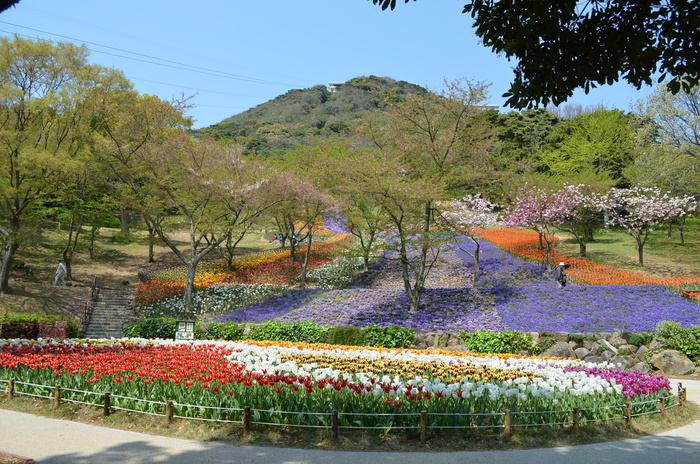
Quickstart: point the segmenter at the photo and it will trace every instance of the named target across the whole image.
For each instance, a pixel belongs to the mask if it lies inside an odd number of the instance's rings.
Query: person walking
[[[65,266],[62,261],[63,260],[59,260],[58,263],[57,269],[56,269],[54,281],[53,286],[57,285],[60,281],[62,286],[66,286],[65,279],[64,277],[67,270]]]
[[[560,262],[558,266],[554,269],[554,276],[556,281],[559,288],[565,287],[567,283],[567,277],[564,270],[569,267],[566,263]]]

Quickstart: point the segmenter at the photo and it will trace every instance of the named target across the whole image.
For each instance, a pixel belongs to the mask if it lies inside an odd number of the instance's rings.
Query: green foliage
[[[119,232],[114,234],[111,239],[112,243],[125,245],[133,243],[136,239],[129,233],[127,232],[123,232]]]
[[[697,325],[690,328],[682,328],[681,324],[673,321],[662,321],[657,324],[656,331],[656,337],[664,343],[664,348],[681,351],[690,358],[694,358],[700,356],[700,326]]]
[[[46,338],[50,337],[56,322],[67,322],[67,338],[75,338],[78,334],[78,328],[74,322],[62,316],[39,314],[13,313],[6,313],[0,317],[0,338],[17,339],[29,339]]]
[[[262,155],[271,155],[280,150],[286,150],[297,143],[305,143],[310,137],[349,136],[351,126],[362,119],[367,112],[384,108],[387,102],[405,101],[407,94],[424,93],[425,89],[417,85],[382,77],[370,76],[354,78],[344,83],[334,93],[322,85],[301,90],[294,89],[272,100],[236,115],[209,127],[201,129],[196,133],[219,139],[234,139],[244,144],[246,153],[254,153]]]
[[[517,331],[502,331],[498,332],[476,331],[473,334],[467,333],[461,335],[465,342],[465,347],[470,351],[477,353],[509,353],[530,352],[533,348],[533,344],[530,335]]]
[[[242,339],[245,328],[245,325],[241,325],[235,322],[228,321],[230,322],[211,322],[203,324],[198,324],[197,327],[200,331],[196,334],[198,339],[225,340],[238,340]]]
[[[536,356],[541,354],[556,344],[556,339],[553,337],[543,337],[531,348],[531,353]]]
[[[269,321],[261,325],[253,327],[249,334],[249,338],[253,340],[285,341],[294,342],[319,343],[325,342],[328,331],[332,329],[332,326],[319,326],[312,322],[306,321],[302,321],[290,323],[277,321]]]
[[[362,329],[365,335],[365,343],[367,346],[391,348],[405,348],[409,346],[413,343],[414,331],[411,329],[407,329],[391,325],[385,327],[381,327],[377,325],[370,325]]]
[[[335,345],[362,346],[365,344],[365,334],[362,329],[352,326],[338,326],[340,327],[335,327],[328,332],[327,337],[327,343]]]
[[[636,333],[631,335],[629,342],[629,344],[637,346],[645,346],[649,344],[653,340],[654,336],[653,332],[644,332],[642,333]]]
[[[176,332],[176,320],[173,318],[162,317],[160,318],[154,318],[141,321],[126,327],[123,330],[124,337],[131,338],[139,338],[154,339],[158,338],[163,339],[174,339]]]

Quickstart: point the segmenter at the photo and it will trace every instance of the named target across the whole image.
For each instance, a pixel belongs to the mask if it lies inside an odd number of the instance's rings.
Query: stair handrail
[[[97,279],[96,275],[93,279],[91,286],[90,291],[84,305],[83,313],[81,318],[79,332],[82,336],[84,334],[86,326],[90,319],[94,304],[95,295],[97,287]]]

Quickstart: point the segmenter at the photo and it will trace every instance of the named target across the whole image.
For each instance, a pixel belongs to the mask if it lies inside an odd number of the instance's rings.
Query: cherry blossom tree
[[[582,201],[582,196],[579,186],[567,185],[558,191],[526,185],[519,189],[516,197],[512,205],[506,209],[503,219],[505,225],[512,227],[521,227],[530,228],[540,233],[540,239],[546,241],[546,269],[551,270],[551,257],[555,241],[555,230],[568,221],[576,220],[579,214],[576,208]]]
[[[483,233],[485,229],[495,227],[500,223],[497,214],[493,211],[499,206],[478,195],[467,195],[463,199],[450,201],[444,205],[445,210],[441,212],[441,217],[445,220],[446,230],[452,230],[456,235],[468,237],[476,246],[473,251],[467,248],[461,246],[457,243],[461,250],[467,253],[473,258],[475,279],[478,279],[480,271],[480,250],[483,239]]]
[[[628,189],[613,189],[607,194],[600,197],[600,207],[605,209],[609,215],[611,224],[620,226],[637,241],[638,261],[640,266],[644,266],[643,259],[643,250],[650,233],[659,226],[670,219],[681,217],[696,209],[698,204],[697,200],[691,196],[673,196],[669,192],[663,193],[658,187],[635,187]]]

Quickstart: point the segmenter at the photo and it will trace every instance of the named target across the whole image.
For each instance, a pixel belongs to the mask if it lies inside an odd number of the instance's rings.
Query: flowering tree
[[[498,205],[491,202],[479,195],[467,195],[461,200],[455,200],[446,204],[446,209],[442,212],[442,216],[446,221],[448,228],[460,235],[466,235],[477,246],[473,252],[467,249],[459,247],[474,259],[475,279],[477,279],[480,272],[479,256],[484,229],[492,228],[498,225],[499,221],[497,216],[493,211]]]
[[[567,185],[563,189],[556,191],[526,185],[520,188],[514,202],[505,212],[503,220],[507,226],[516,227],[524,227],[534,229],[546,243],[546,263],[547,269],[551,269],[551,256],[555,240],[555,229],[569,221],[575,220],[578,216],[577,206],[581,204],[582,200],[580,189],[576,186]]]
[[[616,224],[624,228],[626,232],[636,240],[638,252],[639,265],[643,267],[643,249],[650,232],[669,219],[680,217],[697,208],[697,200],[691,196],[672,196],[667,192],[662,194],[661,190],[655,187],[635,187],[628,189],[613,189],[607,194],[600,197],[600,207],[605,209],[609,215],[611,224]]]

